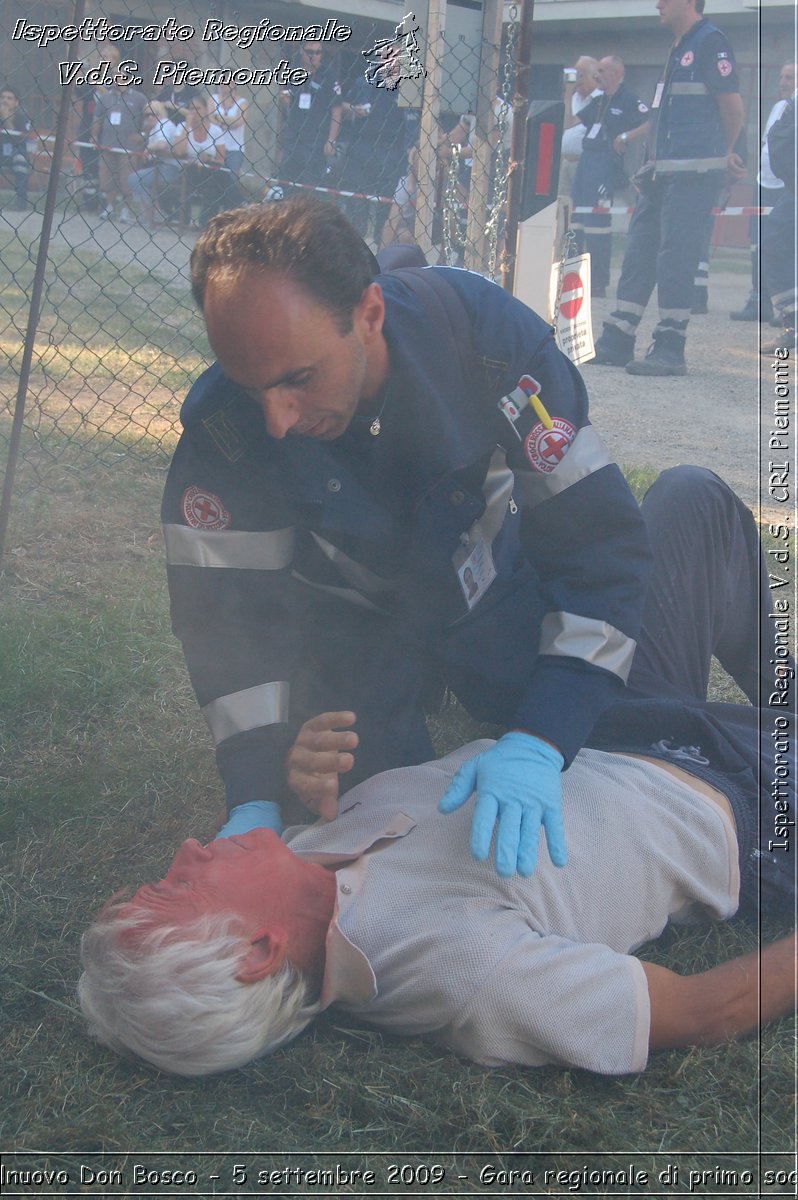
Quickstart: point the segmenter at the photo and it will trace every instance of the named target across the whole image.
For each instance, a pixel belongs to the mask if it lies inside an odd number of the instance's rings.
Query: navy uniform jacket
[[[693,26],[671,50],[658,92],[659,100],[656,127],[655,152],[657,173],[700,172],[725,169],[727,165],[726,138],[716,98],[719,94],[740,92],[734,55],[727,37],[704,17]]]
[[[182,411],[184,430],[170,470],[163,503],[172,615],[200,704],[212,730],[230,807],[250,799],[277,799],[285,789],[283,760],[298,721],[324,709],[310,696],[299,713],[294,704],[306,643],[315,632],[302,616],[308,595],[340,625],[340,613],[351,613],[353,636],[342,670],[379,673],[377,707],[393,722],[392,695],[411,667],[422,675],[433,663],[475,716],[535,732],[556,744],[569,764],[607,703],[622,693],[640,626],[649,559],[646,537],[637,504],[588,419],[588,400],[580,374],[556,347],[550,326],[500,288],[468,270],[427,268],[440,273],[461,298],[472,344],[453,349],[431,309],[398,274],[382,275],[390,374],[377,438],[361,416],[335,442],[267,436],[260,408],[213,366],[193,385]],[[525,399],[536,387],[551,419],[549,430]],[[324,654],[335,655],[336,638],[331,632]],[[380,711],[366,714],[379,725]]]
[[[577,114],[579,121],[586,126],[586,133],[583,142],[583,152],[593,153],[599,151],[611,150],[615,138],[624,132],[636,129],[650,118],[648,107],[639,99],[625,83],[621,83],[613,96],[601,95],[595,97]],[[592,137],[591,134],[595,126],[599,127]]]

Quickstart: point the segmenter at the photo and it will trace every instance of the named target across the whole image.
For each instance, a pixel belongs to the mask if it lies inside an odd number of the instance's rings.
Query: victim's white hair
[[[91,1035],[117,1052],[135,1054],[164,1071],[191,1077],[236,1068],[289,1042],[303,1030],[320,1010],[318,1002],[310,1002],[307,981],[289,962],[262,980],[246,984],[235,979],[235,972],[249,948],[235,918],[225,914],[203,915],[187,926],[149,926],[147,913],[115,916],[113,907],[107,907],[83,936],[81,944],[82,971],[77,995]]]

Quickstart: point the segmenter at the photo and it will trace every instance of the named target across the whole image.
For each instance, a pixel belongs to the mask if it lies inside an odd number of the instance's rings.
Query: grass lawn
[[[645,1075],[605,1080],[577,1070],[484,1070],[421,1042],[393,1039],[327,1015],[290,1047],[244,1070],[203,1081],[170,1080],[143,1064],[122,1062],[86,1039],[75,1001],[79,935],[95,909],[117,887],[160,875],[182,837],[210,837],[221,801],[207,733],[197,711],[169,625],[158,515],[162,473],[86,465],[78,450],[66,450],[46,492],[29,489],[16,507],[0,594],[5,616],[0,637],[4,667],[0,681],[0,832],[3,840],[2,911],[4,953],[0,1146],[30,1152],[7,1165],[48,1161],[54,1169],[78,1171],[69,1151],[105,1151],[109,1158],[80,1158],[91,1169],[120,1169],[128,1183],[135,1162],[176,1165],[175,1152],[189,1151],[186,1165],[229,1179],[232,1152],[253,1171],[284,1161],[265,1152],[305,1152],[290,1162],[311,1167],[339,1161],[383,1172],[383,1189],[409,1195],[408,1185],[392,1188],[384,1174],[392,1162],[440,1161],[448,1173],[439,1191],[512,1193],[479,1183],[484,1164],[537,1172],[636,1166],[651,1173],[679,1163],[682,1170],[756,1170],[756,1150],[789,1150],[793,1143],[793,1026],[789,1020],[740,1045],[657,1054]],[[651,956],[682,970],[698,969],[755,946],[760,931],[749,924],[668,933]],[[478,732],[462,711],[438,719],[436,735],[441,751]],[[581,1191],[618,1195],[617,1187],[582,1184]],[[334,1194],[357,1194],[355,1184],[340,1186]],[[36,470],[31,447],[23,471]],[[439,1194],[432,1184],[417,1193]]]
[[[163,473],[179,396],[206,354],[200,328],[181,282],[172,287],[134,265],[120,275],[90,250],[58,257],[56,273],[34,362],[33,397],[0,587],[0,824],[3,969],[0,975],[0,1141],[6,1170],[46,1164],[71,1176],[63,1190],[102,1194],[299,1194],[299,1181],[258,1183],[258,1171],[289,1161],[308,1168],[336,1164],[378,1172],[362,1193],[357,1179],[303,1194],[629,1194],[620,1175],[594,1185],[577,1175],[583,1169],[649,1172],[630,1194],[660,1195],[689,1190],[690,1170],[709,1172],[691,1192],[722,1192],[718,1171],[739,1172],[735,1194],[755,1193],[740,1172],[760,1170],[757,1153],[794,1150],[794,1022],[784,1021],[761,1036],[734,1046],[658,1054],[642,1076],[605,1080],[577,1070],[484,1070],[417,1040],[396,1040],[328,1014],[290,1047],[244,1070],[201,1081],[171,1079],[140,1063],[123,1062],[88,1040],[75,1001],[80,933],[114,889],[160,875],[183,837],[211,837],[222,800],[208,734],[195,704],[169,620],[158,512]],[[681,971],[701,970],[783,931],[741,923],[668,933],[649,955]],[[14,283],[2,300],[0,348],[17,365],[31,263],[14,240],[0,247]],[[136,1163],[197,1169],[198,1181],[177,1189],[134,1182]],[[454,708],[435,721],[436,746],[443,752],[482,731]],[[483,1165],[534,1172],[532,1181],[479,1181]],[[390,1166],[442,1163],[446,1176],[404,1173],[392,1180]],[[152,465],[113,462],[121,447],[112,434]],[[717,672],[712,687],[717,698],[735,698],[734,686]],[[120,1170],[122,1182],[91,1183],[92,1170]],[[13,395],[13,374],[0,378],[0,406]],[[653,477],[650,470],[628,472],[638,491]],[[658,1185],[657,1172],[677,1167],[673,1183]],[[233,1162],[246,1164],[247,1183],[233,1176]],[[768,1194],[794,1194],[791,1186],[774,1185]],[[34,1184],[19,1194],[43,1194]]]

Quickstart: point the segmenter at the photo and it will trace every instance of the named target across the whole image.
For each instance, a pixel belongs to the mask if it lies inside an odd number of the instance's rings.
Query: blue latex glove
[[[544,827],[549,855],[554,866],[566,866],[567,858],[562,812],[561,770],[565,759],[554,747],[531,734],[512,732],[505,735],[492,747],[466,763],[459,769],[439,804],[440,812],[450,813],[464,804],[475,790],[477,795],[472,823],[470,845],[473,856],[480,861],[488,859],[494,826],[498,822],[494,855],[497,873],[504,878],[517,873],[530,876],[536,866],[540,825]]]
[[[273,830],[278,836],[282,834],[283,825],[279,806],[275,802],[261,801],[252,801],[237,806],[232,809],[227,821],[214,840],[243,834],[255,828],[267,828]]]

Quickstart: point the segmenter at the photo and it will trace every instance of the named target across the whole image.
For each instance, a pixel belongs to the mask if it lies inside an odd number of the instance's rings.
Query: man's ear
[[[372,340],[381,333],[385,316],[385,306],[383,294],[380,287],[375,281],[366,287],[354,311],[353,318],[354,323],[360,330],[366,341]]]
[[[287,936],[285,931],[279,928],[265,928],[257,931],[249,940],[250,945],[234,976],[236,980],[245,984],[257,982],[266,977],[277,972],[286,960]]]

